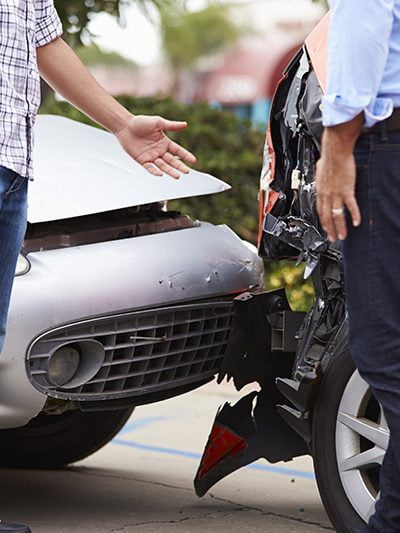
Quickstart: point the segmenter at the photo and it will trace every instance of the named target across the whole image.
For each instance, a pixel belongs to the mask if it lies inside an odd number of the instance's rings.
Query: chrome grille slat
[[[73,399],[82,401],[119,398],[166,390],[183,385],[200,382],[212,377],[218,369],[223,357],[231,324],[233,312],[232,300],[205,302],[134,312],[88,320],[60,327],[46,333],[32,343],[27,356],[28,374],[34,386],[50,396]],[[97,374],[85,383],[70,390],[54,387],[47,378],[47,366],[50,354],[56,348],[67,343],[79,342],[83,340],[94,340],[101,343],[105,350],[105,359]],[[129,338],[140,337],[137,342]],[[165,340],[157,340],[165,335]],[[149,340],[142,339],[149,336]]]

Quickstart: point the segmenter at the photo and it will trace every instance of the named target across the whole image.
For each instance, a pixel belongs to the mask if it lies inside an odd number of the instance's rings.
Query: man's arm
[[[192,165],[196,161],[195,157],[189,152],[171,140],[165,135],[164,131],[178,131],[186,127],[186,123],[166,120],[160,117],[142,116],[134,116],[122,106],[100,86],[73,51],[60,37],[47,44],[37,48],[37,60],[40,73],[49,85],[73,105],[109,131],[114,133],[127,153],[154,175],[162,176],[164,172],[175,178],[179,178],[179,171],[186,173],[190,170],[181,160],[182,158]]]
[[[394,0],[329,0],[331,12],[328,54],[328,83],[327,92],[323,100],[323,123],[326,128],[324,133],[320,160],[317,166],[316,180],[317,198],[317,207],[321,222],[331,241],[346,239],[347,233],[344,213],[339,215],[341,208],[346,207],[350,213],[353,225],[358,226],[362,221],[355,197],[356,168],[353,153],[355,144],[363,126],[370,126],[389,117],[393,109],[393,101],[378,96],[388,55],[390,37],[392,29]]]

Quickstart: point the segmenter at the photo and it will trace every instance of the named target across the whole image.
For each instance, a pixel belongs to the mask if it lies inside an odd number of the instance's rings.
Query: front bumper
[[[26,367],[26,359],[29,347],[42,335],[56,328],[95,318],[169,306],[234,294],[263,284],[263,266],[255,251],[246,245],[227,227],[202,223],[198,227],[161,234],[28,254],[32,269],[29,273],[16,279],[11,304],[7,337],[0,360],[0,428],[23,426],[41,411],[50,391],[40,390],[30,382]],[[105,395],[103,399],[112,397]]]

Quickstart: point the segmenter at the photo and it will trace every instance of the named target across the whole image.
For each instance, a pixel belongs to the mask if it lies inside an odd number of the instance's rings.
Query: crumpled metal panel
[[[229,185],[210,175],[194,170],[177,180],[166,176],[160,178],[150,174],[124,152],[113,135],[103,131],[63,117],[42,115],[38,117],[36,128],[36,144],[34,154],[36,179],[30,185],[29,198],[28,221],[34,223],[75,217],[133,206],[137,206],[174,199],[198,196],[222,192],[230,189]]]
[[[271,134],[267,140],[267,144],[271,144],[275,153],[275,163],[265,200],[264,210],[261,210],[263,234],[260,238],[260,254],[272,259],[297,258],[298,262],[306,260],[306,277],[310,275],[318,263],[319,255],[328,249],[328,241],[318,219],[316,211],[316,199],[314,178],[315,164],[319,157],[320,142],[323,129],[322,124],[321,107],[322,89],[309,58],[306,48],[303,48],[290,64],[278,89],[271,110],[270,128]],[[269,201],[273,195],[273,202]]]

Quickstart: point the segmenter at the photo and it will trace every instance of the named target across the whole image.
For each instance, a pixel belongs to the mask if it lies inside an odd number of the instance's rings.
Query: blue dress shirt
[[[349,121],[362,112],[365,116],[365,124],[368,128],[391,115],[394,108],[400,107],[400,0],[329,0],[331,11],[328,51],[328,78],[326,94],[323,100],[323,126],[332,126]]]

